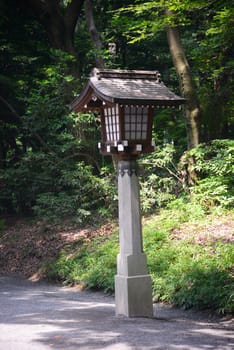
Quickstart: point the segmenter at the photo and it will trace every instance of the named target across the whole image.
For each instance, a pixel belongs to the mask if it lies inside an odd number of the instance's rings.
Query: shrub
[[[146,157],[140,161],[140,174],[141,196],[142,208],[144,213],[150,213],[154,212],[156,208],[161,208],[172,202],[177,198],[189,195],[193,202],[203,206],[206,210],[216,205],[228,208],[232,207],[234,203],[234,180],[233,176],[234,170],[234,141],[230,140],[215,140],[208,144],[200,144],[198,147],[186,152],[178,161],[178,156],[175,148],[173,144],[167,144],[157,148],[155,152]]]
[[[155,301],[164,301],[172,303],[184,308],[189,308],[194,307],[198,309],[203,309],[210,308],[220,313],[229,312],[233,312],[234,308],[233,287],[233,279],[232,272],[234,257],[234,253],[232,244],[219,242],[207,243],[203,245],[196,244],[191,240],[178,241],[170,239],[167,233],[162,233],[161,229],[152,228],[152,223],[145,229],[145,248],[148,258],[149,271],[152,277],[153,285],[153,295]],[[163,227],[163,220],[161,216],[161,224]]]
[[[141,197],[141,202],[143,213],[152,213],[157,208],[163,207],[177,197],[182,192],[182,179],[178,171],[176,163],[176,151],[173,144],[167,144],[163,146],[158,146],[155,152],[140,160],[140,175]]]
[[[37,216],[54,221],[58,221],[70,217],[75,221],[83,224],[88,221],[92,220],[93,215],[96,221],[95,213],[98,213],[100,208],[104,206],[108,194],[104,185],[104,181],[98,177],[93,175],[92,168],[82,162],[76,164],[76,169],[65,169],[61,170],[60,175],[54,181],[53,191],[49,191],[38,195],[36,199],[36,204],[32,207]]]
[[[67,250],[63,251],[57,261],[47,267],[47,276],[50,278],[62,280],[65,284],[82,284],[89,288],[102,289],[106,292],[112,292],[114,289],[114,277],[116,270],[116,258],[118,250],[118,237],[114,234],[105,239],[98,237],[88,244],[84,244],[79,248],[75,252],[68,247]]]
[[[172,229],[178,227],[183,223],[192,221],[206,224],[207,220],[204,211],[193,212],[192,207],[184,209],[185,218],[182,214],[183,205],[177,201],[167,209],[163,209],[160,214],[152,218],[145,224],[143,234],[144,250],[147,255],[149,272],[152,276],[154,301],[162,301],[172,303],[184,308],[211,309],[221,313],[232,312],[234,308],[233,291],[233,278],[232,273],[234,257],[233,244],[219,241],[202,242],[204,244],[195,243],[192,236],[182,240],[175,239],[171,233]],[[47,274],[50,278],[58,279],[70,284],[79,283],[89,288],[98,288],[110,292],[114,292],[114,276],[116,272],[116,261],[118,250],[118,236],[116,232],[107,237],[97,237],[88,243],[80,242],[74,247],[68,246],[60,255],[57,261],[48,267]],[[189,213],[194,213],[193,217],[189,219]]]
[[[215,140],[208,144],[202,144],[186,153],[185,157],[187,161],[183,164],[183,168],[187,167],[188,171],[193,178],[195,183],[190,189],[192,200],[200,203],[207,209],[213,206],[218,205],[222,207],[231,208],[234,203],[234,180],[233,176],[234,170],[234,141],[230,140]]]

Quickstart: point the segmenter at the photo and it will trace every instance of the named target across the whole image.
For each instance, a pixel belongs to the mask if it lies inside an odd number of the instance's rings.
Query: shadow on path
[[[115,317],[114,298],[98,292],[79,292],[73,289],[44,283],[37,283],[12,276],[0,276],[0,350],[45,350],[52,349],[75,350],[111,349],[125,350],[164,349],[195,350],[199,349],[210,350],[230,350],[234,348],[233,322],[207,317],[203,314],[190,311],[185,311],[159,304],[154,305],[154,319]]]

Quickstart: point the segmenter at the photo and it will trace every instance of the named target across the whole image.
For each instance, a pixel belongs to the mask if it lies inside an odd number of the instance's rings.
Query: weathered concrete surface
[[[146,256],[143,252],[142,233],[141,219],[140,202],[139,183],[137,173],[137,164],[136,160],[131,160],[127,161],[118,161],[118,191],[119,213],[119,228],[120,250],[117,260],[117,274],[115,277],[115,294],[116,314],[133,317],[137,316],[142,317],[153,317],[153,312],[152,289],[151,277],[148,273],[147,268],[147,261]]]
[[[95,349],[114,350],[150,350],[154,349],[173,350],[229,350],[234,349],[234,339],[233,324],[226,320],[210,318],[201,313],[187,312],[159,304],[154,305],[154,319],[140,318],[128,318],[115,316],[114,299],[101,293],[85,292],[79,292],[73,289],[65,288],[44,283],[35,283],[16,277],[0,276],[0,350],[49,350],[53,349],[72,350],[91,350]]]
[[[152,317],[153,315],[152,289],[151,278],[149,275],[141,276],[127,276],[115,275],[115,297],[116,311],[116,315],[123,315],[129,317]]]

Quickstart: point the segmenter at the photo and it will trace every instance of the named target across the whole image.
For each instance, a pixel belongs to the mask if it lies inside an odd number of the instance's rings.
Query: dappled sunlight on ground
[[[168,305],[160,304],[154,304],[154,318],[128,318],[120,316],[116,316],[113,296],[108,296],[100,292],[78,292],[72,288],[62,287],[40,282],[35,283],[16,277],[0,276],[0,300],[1,304],[0,317],[0,344],[4,350],[18,349],[23,350],[47,350],[51,349],[82,350],[151,350],[155,349],[168,350],[180,349],[185,350],[232,350],[234,345],[233,326],[232,321],[215,317],[208,314],[181,310]]]

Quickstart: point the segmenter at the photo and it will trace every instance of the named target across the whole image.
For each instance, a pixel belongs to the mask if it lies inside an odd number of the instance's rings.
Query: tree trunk
[[[29,4],[33,10],[40,23],[43,25],[46,30],[48,38],[52,47],[68,52],[77,57],[77,53],[74,47],[74,33],[77,21],[80,15],[84,0],[71,0],[65,8],[61,4],[60,0],[27,0]]]
[[[88,28],[91,38],[94,47],[96,51],[95,58],[97,68],[103,68],[105,67],[105,63],[103,58],[101,54],[102,44],[99,33],[97,30],[94,20],[93,13],[93,8],[92,1],[90,0],[86,0],[84,1],[85,15],[86,19]]]
[[[183,48],[181,42],[179,34],[178,28],[174,27],[168,27],[167,30],[167,34],[168,42],[173,62],[180,80],[181,89],[182,93],[186,100],[185,109],[185,115],[187,131],[187,135],[188,149],[194,148],[198,145],[199,141],[199,122],[201,111],[192,77],[189,65]],[[166,14],[170,16],[171,12],[166,10]]]

